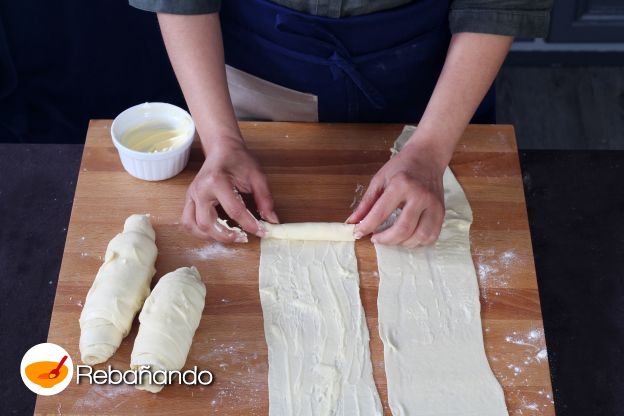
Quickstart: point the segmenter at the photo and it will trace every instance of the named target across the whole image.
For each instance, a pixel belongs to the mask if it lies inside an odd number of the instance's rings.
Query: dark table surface
[[[550,363],[557,415],[607,416],[624,415],[624,185],[624,152],[608,151],[525,151],[520,154]],[[35,396],[22,384],[19,373],[20,360],[26,350],[46,338],[82,151],[82,145],[50,145],[0,144],[0,358],[0,414],[24,415],[33,413]]]

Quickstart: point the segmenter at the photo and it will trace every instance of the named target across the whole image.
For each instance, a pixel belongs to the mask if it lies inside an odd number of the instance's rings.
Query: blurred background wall
[[[111,118],[127,107],[144,101],[165,101],[183,106],[183,99],[170,65],[161,39],[155,14],[134,9],[124,0],[68,0],[48,1],[21,0],[17,1],[0,1],[0,142],[83,143],[89,118]]]
[[[497,114],[499,123],[510,123],[515,125],[520,147],[524,149],[624,149],[624,0],[556,0],[552,11],[550,33],[546,39],[517,39],[497,80]]]

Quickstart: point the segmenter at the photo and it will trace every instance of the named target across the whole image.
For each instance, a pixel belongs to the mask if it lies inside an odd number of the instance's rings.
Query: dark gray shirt
[[[543,37],[547,34],[549,23],[549,15],[553,0],[451,0],[449,19],[451,33],[466,32],[486,33],[521,37]],[[347,16],[360,15],[397,7],[411,2],[413,0],[271,0],[276,3],[299,11],[321,16],[337,18]],[[219,10],[221,0],[128,0],[132,6],[148,11],[178,14],[200,14],[213,13]]]

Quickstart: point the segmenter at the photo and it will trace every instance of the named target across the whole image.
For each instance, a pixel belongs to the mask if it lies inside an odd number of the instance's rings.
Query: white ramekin
[[[195,133],[195,125],[189,113],[182,109],[171,104],[155,102],[151,103],[146,102],[129,108],[118,115],[114,120],[111,127],[111,134],[113,143],[117,149],[123,166],[130,175],[143,180],[152,181],[164,180],[173,177],[182,171],[188,162],[191,146]],[[158,120],[166,122],[177,128],[187,128],[188,132],[183,143],[177,147],[163,152],[150,153],[137,151],[124,146],[120,140],[126,131],[149,120]]]

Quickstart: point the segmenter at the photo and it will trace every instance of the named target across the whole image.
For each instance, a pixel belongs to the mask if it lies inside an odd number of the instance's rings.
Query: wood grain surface
[[[188,167],[179,176],[163,182],[144,182],[125,173],[110,139],[110,120],[90,122],[79,176],[53,310],[48,340],[65,347],[78,365],[79,317],[87,292],[102,261],[108,241],[121,230],[126,217],[134,213],[150,213],[157,236],[158,255],[156,280],[176,267],[196,265],[207,286],[206,308],[186,364],[213,371],[216,381],[208,387],[173,385],[154,395],[129,386],[74,384],[56,396],[38,396],[36,414],[135,414],[166,415],[188,414],[268,415],[267,355],[258,287],[259,240],[252,236],[248,244],[226,245],[198,240],[186,234],[179,222],[187,187],[204,159],[198,142],[194,143]],[[467,128],[450,165],[464,189],[475,215],[471,233],[472,253],[479,280],[486,351],[492,369],[504,389],[510,415],[554,415],[550,377],[521,176],[513,127],[502,125],[474,126]],[[258,156],[268,176],[278,214],[283,222],[312,221],[345,221],[371,177],[389,157],[389,149],[403,125],[368,124],[242,123],[241,129],[251,151]],[[389,416],[382,343],[378,335],[376,303],[378,280],[375,252],[368,238],[356,243],[361,283],[361,295],[371,337],[371,349],[375,380],[386,412]],[[119,370],[126,370],[138,324],[135,320],[132,331],[108,364]]]

